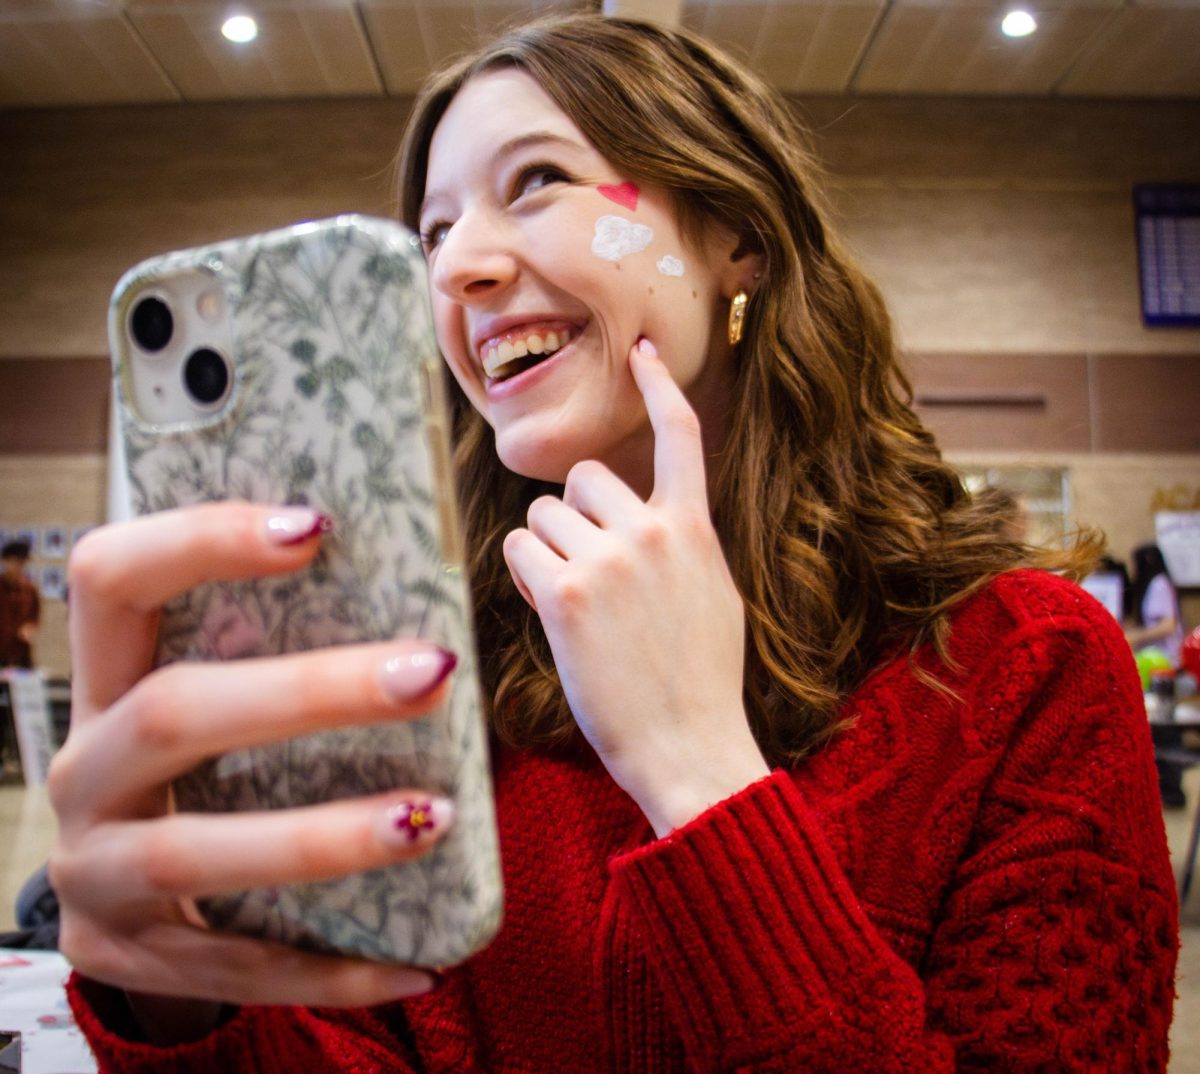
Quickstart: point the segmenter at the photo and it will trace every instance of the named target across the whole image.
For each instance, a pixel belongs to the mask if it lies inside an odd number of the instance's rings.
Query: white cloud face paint
[[[666,255],[657,262],[658,271],[665,276],[680,277],[684,274],[684,264],[680,259],[671,255]]]
[[[647,226],[629,221],[617,216],[606,215],[597,219],[591,249],[596,256],[608,261],[617,262],[626,256],[639,252],[647,247],[653,239],[653,231]]]

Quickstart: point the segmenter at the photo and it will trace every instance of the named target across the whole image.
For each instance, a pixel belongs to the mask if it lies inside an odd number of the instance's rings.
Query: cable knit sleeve
[[[892,677],[888,698],[901,707],[918,749],[852,817],[861,852],[895,855],[868,872],[847,859],[845,838],[834,840],[800,773],[776,772],[663,839],[615,859],[610,865],[619,909],[654,971],[695,1070],[738,1072],[1091,1071],[1165,1071],[1177,942],[1177,911],[1141,698],[1128,650],[1114,622],[1067,583],[1027,581],[1033,595],[1022,602],[1019,582],[999,587],[990,614],[964,617],[967,649],[976,630],[978,646],[954,704],[959,763],[950,771],[919,762],[937,734],[936,704],[909,673]],[[878,877],[930,891],[928,926],[917,950],[901,952],[884,925],[900,915]]]

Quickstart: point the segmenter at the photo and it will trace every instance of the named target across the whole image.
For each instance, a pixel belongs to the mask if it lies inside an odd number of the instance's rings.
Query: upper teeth
[[[562,328],[557,331],[531,332],[524,336],[505,339],[493,346],[486,347],[483,352],[483,363],[485,374],[494,377],[500,369],[513,360],[526,357],[530,354],[537,355],[550,354],[564,346],[570,341],[573,331],[569,328]]]

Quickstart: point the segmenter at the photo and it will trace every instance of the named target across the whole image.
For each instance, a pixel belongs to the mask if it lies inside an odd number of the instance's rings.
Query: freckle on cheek
[[[652,295],[655,293],[653,286],[649,286],[648,289],[648,293]]]
[[[698,296],[697,291],[693,290],[692,295],[693,299],[697,298]]]

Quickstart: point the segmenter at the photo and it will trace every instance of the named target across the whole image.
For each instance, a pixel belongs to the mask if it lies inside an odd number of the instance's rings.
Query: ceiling
[[[470,46],[478,38],[531,13],[594,6],[587,0],[0,0],[0,108],[251,99],[411,95],[431,67]],[[675,19],[740,55],[782,91],[801,94],[838,94],[1200,98],[1200,0],[1028,0],[1040,28],[1028,38],[1008,39],[999,34],[999,19],[1012,4],[990,0],[681,0],[669,0],[653,13],[667,21]],[[259,39],[249,45],[233,46],[218,31],[230,13],[252,13],[260,25]],[[619,11],[643,11],[648,0],[605,0]]]

